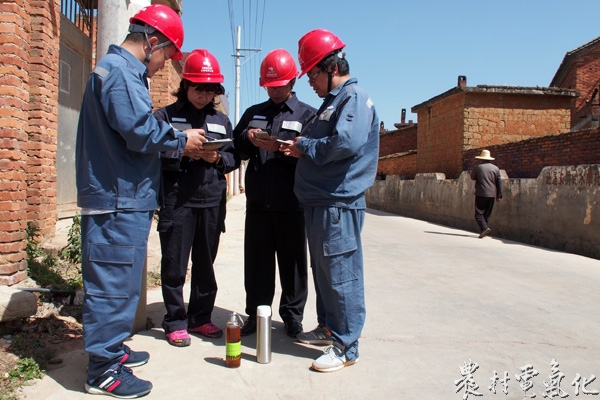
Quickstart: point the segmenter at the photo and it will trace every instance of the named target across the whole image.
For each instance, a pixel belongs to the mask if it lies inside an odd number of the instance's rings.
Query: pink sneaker
[[[189,332],[193,333],[197,333],[209,338],[220,338],[223,334],[223,330],[218,327],[210,322],[194,328],[188,328]]]
[[[178,347],[183,347],[191,345],[191,338],[186,330],[177,330],[166,334],[167,341],[172,345]]]

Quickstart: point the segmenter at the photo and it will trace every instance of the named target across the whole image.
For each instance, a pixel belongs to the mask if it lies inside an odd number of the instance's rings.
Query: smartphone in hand
[[[255,133],[255,137],[259,139],[269,139],[270,137],[270,135],[268,131],[267,131],[262,130]]]

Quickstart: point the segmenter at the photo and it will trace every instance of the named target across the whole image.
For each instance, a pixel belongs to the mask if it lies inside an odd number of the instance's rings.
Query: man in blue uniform
[[[296,170],[295,192],[304,208],[309,247],[317,297],[318,329],[329,333],[333,344],[312,363],[312,368],[321,372],[331,372],[356,363],[359,357],[358,342],[365,320],[364,280],[361,235],[366,209],[365,191],[372,185],[376,174],[379,150],[379,120],[371,99],[349,74],[349,65],[342,50],[346,46],[335,34],[318,28],[300,38],[298,54],[302,75],[306,73],[311,87],[324,101],[317,113],[317,117],[304,136],[297,138],[292,146],[281,146],[285,154],[299,158]]]
[[[88,393],[108,395],[119,398],[134,398],[149,394],[153,385],[134,376],[130,368],[147,363],[149,356],[148,352],[132,352],[124,343],[131,333],[139,300],[149,232],[154,211],[158,207],[157,198],[160,182],[160,151],[180,152],[201,147],[202,140],[198,130],[176,131],[167,122],[159,122],[153,115],[147,80],[170,59],[180,59],[183,39],[183,27],[179,15],[165,5],[152,5],[142,9],[130,19],[129,34],[121,46],[112,45],[90,75],[81,108],[77,134],[76,163],[77,202],[81,208],[82,268],[84,287],[83,320],[84,334],[84,347],[89,356],[85,389]]]

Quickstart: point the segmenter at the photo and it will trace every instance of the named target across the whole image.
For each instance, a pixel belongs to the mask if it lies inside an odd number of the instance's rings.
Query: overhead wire
[[[241,57],[240,62],[240,75],[241,80],[240,85],[240,108],[242,111],[249,106],[260,102],[260,97],[262,91],[258,84],[259,77],[260,61],[262,60],[261,53],[253,50],[261,49],[266,11],[266,0],[262,0],[262,11],[260,0],[252,1],[254,0],[242,0],[241,11],[242,29],[240,48],[245,50],[240,52]],[[234,71],[233,76],[235,76],[235,64],[237,48],[237,24],[235,18],[235,5],[233,0],[228,0],[228,7],[232,40],[233,60],[232,66]],[[248,1],[248,6],[246,6],[246,1]]]

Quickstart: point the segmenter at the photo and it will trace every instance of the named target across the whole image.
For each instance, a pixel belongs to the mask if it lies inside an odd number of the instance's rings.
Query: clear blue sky
[[[466,75],[468,86],[485,85],[548,86],[566,53],[600,36],[599,24],[600,8],[598,0],[505,0],[501,1],[481,0],[386,0],[361,1],[357,0],[219,0],[215,1],[183,0],[183,18],[185,33],[184,52],[204,47],[216,56],[226,79],[224,84],[230,105],[230,117],[234,124],[235,80],[235,29],[241,25],[242,35],[241,49],[262,49],[259,53],[243,52],[240,82],[240,116],[247,107],[267,99],[266,92],[258,86],[260,62],[269,51],[276,48],[285,48],[297,59],[297,45],[299,38],[312,29],[323,28],[332,31],[344,41],[351,74],[368,91],[386,128],[393,129],[393,124],[400,122],[401,108],[407,109],[407,120],[418,118],[409,109],[457,85],[457,75]],[[322,100],[311,90],[305,75],[296,82],[295,90],[299,99],[318,108]]]

